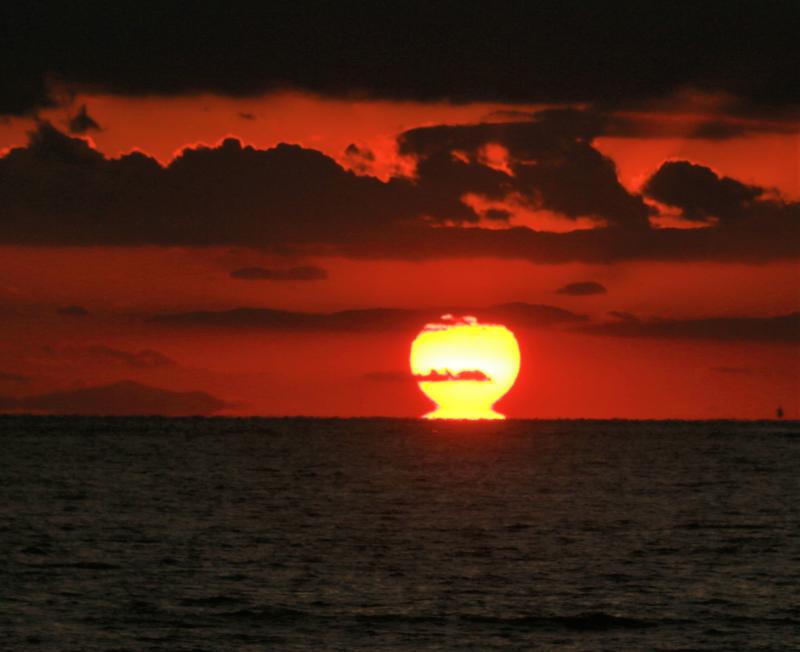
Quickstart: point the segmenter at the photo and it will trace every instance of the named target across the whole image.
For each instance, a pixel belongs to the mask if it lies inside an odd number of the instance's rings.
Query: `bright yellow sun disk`
[[[496,324],[479,324],[474,317],[453,318],[445,314],[441,323],[427,324],[412,343],[410,359],[412,373],[419,378],[435,378],[435,380],[419,380],[419,387],[437,406],[436,410],[424,416],[430,419],[504,419],[504,415],[493,410],[493,405],[513,387],[520,368],[520,349],[514,334],[504,326]]]

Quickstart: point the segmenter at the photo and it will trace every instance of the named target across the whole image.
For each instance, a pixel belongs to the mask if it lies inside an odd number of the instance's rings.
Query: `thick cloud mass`
[[[681,208],[684,218],[691,220],[703,220],[709,217],[715,217],[725,220],[741,219],[759,208],[758,199],[764,192],[762,188],[744,184],[728,177],[721,177],[707,167],[683,161],[665,162],[644,186],[644,193],[658,201]]]
[[[399,139],[401,153],[416,157],[419,161],[420,190],[428,196],[458,197],[470,191],[493,199],[501,199],[512,192],[519,195],[533,208],[547,209],[571,218],[594,216],[602,218],[612,225],[638,227],[646,225],[649,210],[640,197],[632,195],[618,182],[614,163],[591,145],[591,139],[600,133],[602,126],[594,114],[568,110],[551,110],[537,113],[532,121],[473,125],[425,127],[404,132]],[[510,175],[482,163],[482,153],[488,145],[501,146],[507,151]]]
[[[342,232],[367,232],[416,213],[410,182],[397,180],[387,183],[350,173],[318,151],[285,144],[269,150],[256,150],[230,138],[216,148],[187,149],[164,169],[155,160],[137,152],[115,159],[107,159],[82,140],[68,137],[45,123],[32,135],[29,147],[14,149],[0,161],[0,196],[6,209],[0,219],[0,240],[24,244],[111,245],[163,244],[210,245],[219,244],[261,245],[336,241]]]
[[[0,4],[0,30],[8,53],[0,67],[0,113],[23,113],[51,103],[47,79],[126,95],[172,95],[206,91],[241,97],[288,86],[339,96],[357,93],[392,99],[430,99],[621,103],[631,104],[693,86],[737,95],[747,104],[765,108],[797,106],[800,93],[796,39],[799,5],[792,0],[766,0],[762,2],[642,3],[631,0],[591,3],[565,0],[469,5],[454,1],[383,4],[253,3],[213,0],[201,3],[117,0],[110,9],[106,3],[32,0]]]
[[[401,134],[400,152],[417,160],[416,176],[382,180],[348,171],[320,151],[284,144],[262,151],[229,138],[218,146],[186,149],[166,167],[140,152],[109,160],[82,139],[69,137],[44,122],[31,134],[29,146],[13,149],[0,159],[0,243],[30,245],[233,245],[268,248],[276,251],[370,258],[425,259],[458,256],[492,256],[544,262],[606,262],[631,259],[763,261],[798,257],[800,204],[788,203],[732,179],[721,178],[708,168],[686,162],[667,162],[643,187],[653,199],[680,208],[687,223],[714,216],[717,225],[693,229],[654,229],[647,219],[656,209],[620,185],[613,162],[591,146],[597,127],[591,115],[573,111],[546,111],[529,122],[428,127]],[[545,209],[568,218],[594,217],[608,226],[559,234],[520,227],[493,229],[475,227],[484,216],[463,198],[468,195],[504,202],[512,198],[534,210]],[[503,166],[486,158],[489,146],[507,154]],[[511,213],[497,210],[487,219],[496,226],[508,221]]]

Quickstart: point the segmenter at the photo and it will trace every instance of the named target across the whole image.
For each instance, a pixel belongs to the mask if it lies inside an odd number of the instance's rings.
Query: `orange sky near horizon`
[[[202,389],[237,404],[231,413],[415,416],[431,408],[413,383],[367,378],[373,372],[395,372],[407,367],[408,348],[416,333],[297,333],[165,328],[146,322],[155,313],[258,307],[313,312],[380,307],[486,306],[511,302],[554,305],[588,317],[592,323],[607,322],[611,311],[631,313],[640,318],[771,317],[799,310],[800,286],[796,261],[754,264],[707,262],[650,262],[537,264],[497,258],[459,258],[414,262],[333,257],[281,257],[254,249],[225,247],[26,247],[0,246],[0,316],[4,321],[4,340],[0,349],[0,395],[21,395],[133,378],[147,384],[181,390]],[[523,354],[520,379],[498,408],[511,417],[751,418],[770,417],[780,402],[790,418],[800,418],[800,356],[795,344],[600,337],[554,329],[517,332]],[[198,143],[214,144],[230,134],[263,149],[284,141],[318,149],[348,166],[344,150],[351,142],[376,153],[368,171],[383,178],[413,172],[413,165],[398,158],[394,140],[402,130],[425,125],[475,123],[503,110],[531,111],[542,107],[325,99],[295,92],[245,99],[212,97],[138,98],[78,94],[70,106],[43,111],[41,115],[61,130],[82,103],[103,130],[87,134],[100,151],[114,157],[138,148],[166,165],[180,148]],[[621,183],[635,191],[667,159],[687,159],[742,181],[776,189],[787,199],[800,199],[800,134],[758,134],[717,141],[692,138],[597,138],[594,145],[616,163]],[[127,351],[154,349],[175,360],[175,365],[149,369],[109,365],[75,353],[88,346],[105,346]],[[230,271],[244,267],[284,268],[312,264],[324,268],[329,278],[316,281],[250,281],[231,278]],[[15,117],[0,123],[0,150],[23,145],[34,121]],[[565,284],[589,280],[603,284],[608,292],[591,296],[570,296],[556,293]],[[90,315],[78,318],[56,314],[58,307],[83,305]],[[26,381],[3,379],[2,373],[29,377]]]

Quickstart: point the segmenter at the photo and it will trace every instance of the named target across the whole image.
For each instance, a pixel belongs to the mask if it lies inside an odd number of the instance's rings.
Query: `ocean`
[[[0,649],[53,651],[314,650],[800,650],[800,422],[503,421],[473,423],[386,419],[79,418],[7,416],[0,419]]]

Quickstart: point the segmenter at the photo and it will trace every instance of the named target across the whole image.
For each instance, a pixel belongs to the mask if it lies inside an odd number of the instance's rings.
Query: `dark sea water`
[[[800,650],[800,423],[670,422],[566,422],[435,423],[405,420],[217,419],[122,419],[0,417],[0,650],[552,650]]]

